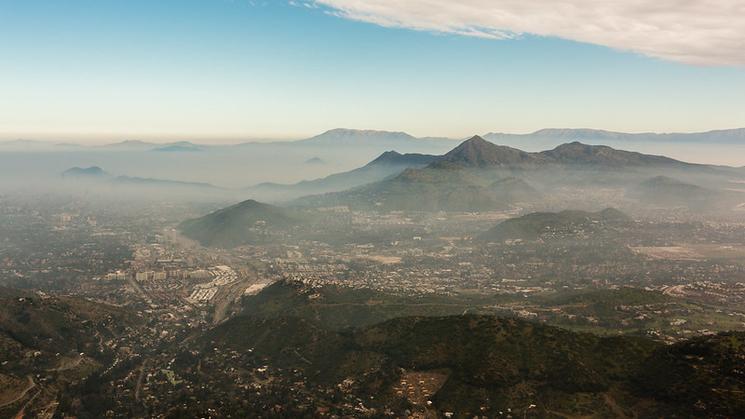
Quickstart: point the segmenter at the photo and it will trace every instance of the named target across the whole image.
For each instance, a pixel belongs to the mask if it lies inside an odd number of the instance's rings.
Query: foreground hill
[[[300,219],[287,210],[279,207],[258,202],[254,200],[248,200],[238,204],[219,210],[199,218],[185,221],[179,225],[180,231],[187,237],[197,241],[205,246],[230,248],[242,245],[261,243],[265,242],[273,235],[300,224]]]
[[[499,411],[524,409],[533,403],[542,412],[556,411],[571,414],[591,406],[596,414],[609,415],[613,408],[603,400],[623,382],[632,378],[641,364],[659,345],[647,340],[631,338],[601,338],[588,334],[580,334],[514,319],[501,319],[489,316],[466,315],[446,317],[413,317],[399,318],[348,333],[333,332],[310,320],[290,317],[259,318],[238,316],[208,334],[210,345],[217,343],[234,350],[249,348],[285,368],[299,369],[313,383],[328,387],[348,379],[354,383],[354,394],[378,409],[395,404],[402,398],[396,389],[410,377],[420,375],[438,378],[440,384],[426,400],[431,401],[431,407],[415,406],[440,413],[453,412],[459,417],[472,417],[477,414],[498,415]],[[592,400],[589,406],[583,406],[581,400]],[[414,381],[411,386],[423,385]],[[281,348],[295,348],[286,352]]]
[[[712,336],[699,337],[660,349],[644,362],[638,381],[641,394],[652,395],[673,405],[690,406],[694,416],[723,417],[742,417],[745,411],[745,374],[742,369],[745,364],[745,333],[730,332]]]
[[[0,288],[0,352],[4,361],[0,373],[21,377],[27,374],[52,371],[58,368],[72,369],[80,366],[87,370],[96,369],[100,363],[110,359],[111,355],[101,343],[105,340],[121,335],[140,324],[141,320],[125,309],[71,297],[48,297],[29,292]]]
[[[228,353],[250,353],[274,371],[273,382],[307,383],[306,388],[314,388],[315,406],[324,406],[332,413],[347,414],[347,400],[361,400],[365,414],[375,416],[389,409],[396,415],[408,410],[422,415],[441,416],[451,411],[455,417],[498,416],[508,411],[520,416],[569,417],[592,415],[598,417],[686,417],[695,412],[695,416],[736,417],[745,413],[739,395],[743,388],[743,380],[737,371],[743,357],[745,333],[731,333],[688,341],[669,347],[645,338],[633,337],[600,337],[520,320],[481,315],[417,317],[400,317],[369,325],[364,311],[380,312],[381,303],[393,301],[384,296],[351,291],[352,296],[343,296],[344,291],[327,291],[285,286],[267,288],[264,292],[245,301],[244,313],[208,332],[199,343],[207,348],[220,348]],[[345,328],[326,310],[340,314],[352,309],[362,324]],[[302,403],[290,403],[285,408],[297,414],[310,413]]]
[[[555,213],[546,212],[532,213],[521,217],[505,220],[482,235],[481,239],[489,241],[526,240],[566,238],[572,236],[592,234],[603,229],[627,225],[634,221],[628,216],[612,207],[598,212],[591,212],[568,210]]]
[[[260,317],[275,317],[282,316],[316,320],[326,328],[337,331],[358,327],[368,326],[398,317],[444,315],[460,314],[466,309],[473,306],[479,299],[463,299],[433,296],[422,297],[392,295],[368,289],[352,289],[341,287],[330,287],[316,288],[292,281],[279,281],[265,288],[260,294],[243,299],[242,315]]]

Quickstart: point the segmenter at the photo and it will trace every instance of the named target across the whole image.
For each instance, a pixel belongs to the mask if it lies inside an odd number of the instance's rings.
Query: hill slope
[[[431,168],[442,167],[455,166],[475,168],[490,168],[502,166],[515,166],[537,164],[543,161],[541,156],[505,146],[500,146],[485,140],[479,136],[475,136],[470,139],[465,141],[430,165]]]
[[[338,388],[341,382],[353,396],[372,409],[388,409],[435,413],[454,412],[457,417],[496,416],[510,408],[517,415],[529,414],[528,407],[538,416],[577,416],[618,417],[620,412],[629,417],[685,417],[693,409],[701,415],[736,417],[745,412],[739,395],[743,388],[743,379],[738,370],[743,358],[743,333],[731,333],[686,341],[669,347],[645,338],[629,337],[602,337],[519,320],[477,315],[418,317],[396,317],[370,326],[367,322],[380,314],[381,305],[391,303],[392,313],[397,311],[396,301],[371,291],[314,289],[302,285],[276,284],[246,301],[243,314],[230,320],[207,333],[200,344],[242,352],[248,348],[276,370],[299,371],[302,377],[319,390],[317,397],[327,406],[333,406],[335,398],[325,399],[324,388]],[[338,322],[350,309],[360,324]],[[414,395],[424,390],[427,398],[417,399]],[[287,379],[298,381],[298,372]]]
[[[522,179],[513,177],[508,177],[495,181],[488,188],[496,195],[496,199],[500,202],[505,202],[509,203],[518,202],[529,202],[538,200],[541,198],[542,194],[532,186]]]
[[[423,167],[435,160],[437,156],[413,153],[403,154],[393,151],[387,151],[364,166],[350,171],[333,174],[323,178],[305,181],[290,185],[271,183],[261,184],[245,189],[255,197],[271,200],[287,200],[306,195],[322,194],[344,190],[379,181],[391,176],[397,175],[406,169]]]
[[[683,406],[689,409],[693,416],[704,417],[741,417],[745,412],[745,374],[742,369],[745,364],[745,332],[731,332],[718,335],[698,337],[660,349],[643,364],[642,372],[637,381],[640,393],[654,397],[676,406]]]
[[[561,238],[582,234],[590,234],[605,228],[625,225],[632,222],[631,218],[616,209],[609,208],[602,211],[593,213],[589,212],[568,210],[555,213],[545,212],[533,213],[520,217],[506,220],[497,225],[484,234],[480,239],[491,241],[520,240],[535,240],[541,238]]]
[[[0,352],[7,363],[3,370],[23,375],[31,371],[41,371],[47,368],[53,368],[60,360],[60,355],[79,357],[81,353],[99,361],[108,354],[101,352],[100,340],[122,334],[125,329],[139,324],[140,320],[126,309],[88,301],[80,298],[64,297],[46,297],[27,292],[0,288]],[[30,357],[29,353],[39,351],[36,356]]]
[[[408,169],[389,179],[341,192],[299,198],[294,204],[302,206],[322,206],[345,205],[354,209],[390,211],[397,210],[424,211],[468,211],[489,210],[506,207],[507,203],[498,202],[494,193],[477,178],[461,170],[444,170],[429,168],[422,169]]]
[[[199,218],[185,221],[178,227],[184,235],[199,242],[204,246],[229,248],[247,244],[253,244],[267,241],[275,232],[288,229],[300,223],[299,219],[283,208],[261,203],[253,200],[249,200],[217,211]]]
[[[669,166],[683,165],[684,163],[678,161],[667,157],[650,155],[640,153],[614,149],[608,146],[583,144],[575,141],[575,142],[560,145],[552,150],[544,151],[539,154],[547,160],[558,164],[571,165],[594,165],[606,167],[629,167],[638,166],[642,167]]]
[[[687,207],[691,209],[698,210],[721,208],[726,208],[745,201],[745,194],[732,191],[726,191],[708,188],[685,182],[665,176],[656,176],[641,183],[630,191],[631,196],[646,204],[667,207]]]

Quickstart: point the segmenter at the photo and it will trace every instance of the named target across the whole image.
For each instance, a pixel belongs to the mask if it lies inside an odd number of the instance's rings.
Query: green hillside
[[[602,337],[511,318],[464,314],[445,316],[436,315],[397,317],[370,325],[372,318],[381,315],[381,305],[390,304],[397,316],[396,304],[405,301],[369,291],[314,288],[282,283],[244,301],[244,313],[213,329],[201,339],[202,345],[240,353],[247,351],[270,366],[284,379],[306,380],[321,404],[334,411],[346,412],[336,389],[346,385],[352,396],[363,401],[368,412],[417,412],[434,417],[450,412],[456,417],[470,418],[479,415],[498,417],[509,410],[514,414],[538,417],[689,417],[692,411],[698,417],[737,417],[744,414],[742,365],[745,333],[730,333],[693,339],[669,347],[644,337],[622,336]],[[657,294],[620,292],[609,295],[605,305],[629,300],[651,304],[665,298]],[[591,299],[591,295],[560,296],[562,303],[575,304]],[[332,312],[338,317],[353,316],[355,321],[334,320]],[[426,399],[417,400],[413,395],[425,390]]]
[[[532,213],[524,216],[506,220],[497,225],[484,234],[481,239],[490,241],[521,240],[535,240],[541,238],[561,238],[583,234],[589,234],[607,228],[626,225],[634,221],[622,212],[612,208],[609,208],[598,212],[591,212],[571,210],[562,211],[557,213],[544,212]]]

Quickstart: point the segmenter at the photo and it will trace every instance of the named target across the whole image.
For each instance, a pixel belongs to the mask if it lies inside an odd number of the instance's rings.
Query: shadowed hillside
[[[278,284],[245,301],[244,313],[219,326],[204,337],[203,344],[242,352],[250,347],[254,354],[285,370],[298,371],[314,385],[333,387],[342,382],[371,409],[410,407],[429,414],[452,412],[458,417],[497,416],[508,409],[517,414],[527,414],[528,405],[539,416],[595,415],[599,417],[631,417],[686,416],[690,410],[732,417],[745,412],[736,394],[743,387],[736,366],[742,359],[742,335],[733,333],[688,341],[669,347],[645,338],[627,337],[602,337],[519,320],[480,315],[416,317],[398,317],[378,324],[338,329],[339,324],[332,316],[316,310],[323,306],[343,317],[347,309],[339,306],[355,306],[355,317],[364,318],[363,310],[378,311],[387,297],[366,291],[342,290],[330,291],[289,284]],[[408,383],[413,379],[439,382],[428,390],[428,405],[399,391],[427,385],[425,381]],[[645,301],[657,301],[658,297],[650,296]]]
[[[140,322],[134,314],[125,309],[69,297],[42,297],[35,294],[1,288],[0,293],[0,350],[6,362],[5,371],[28,371],[55,367],[61,360],[60,356],[78,357],[82,354],[93,359],[100,360],[106,356],[99,345],[100,339],[113,337],[136,325]]]
[[[180,224],[179,228],[184,235],[199,242],[205,246],[228,248],[246,244],[266,242],[275,232],[287,229],[300,223],[299,219],[285,209],[251,200],[247,200],[233,206],[222,209],[197,219],[188,220]]]
[[[643,182],[631,190],[631,196],[646,204],[667,207],[686,207],[696,210],[726,208],[741,202],[745,199],[745,194],[713,189],[685,182],[665,176],[657,176]]]
[[[297,198],[301,196],[341,191],[382,180],[388,177],[396,175],[409,168],[419,168],[425,166],[437,158],[436,156],[412,153],[408,154],[402,154],[395,151],[387,151],[364,166],[347,172],[333,174],[323,178],[304,181],[294,184],[263,183],[246,189],[245,191],[253,195],[273,200],[285,200]]]

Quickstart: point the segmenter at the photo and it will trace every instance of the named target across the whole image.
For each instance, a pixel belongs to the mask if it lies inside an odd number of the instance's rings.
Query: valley
[[[267,417],[328,416],[493,417],[666,416],[693,410],[726,417],[744,411],[735,394],[743,388],[742,378],[728,363],[743,356],[739,345],[745,332],[745,265],[742,261],[745,218],[736,209],[739,197],[722,186],[745,176],[735,169],[697,165],[574,143],[547,153],[527,153],[504,148],[475,137],[441,157],[383,154],[379,159],[398,161],[388,174],[342,191],[312,194],[286,202],[265,203],[251,199],[235,204],[186,202],[168,195],[169,203],[145,200],[129,205],[107,198],[88,200],[61,194],[5,193],[1,202],[3,240],[0,269],[5,301],[0,327],[6,361],[0,368],[4,381],[2,415],[104,417],[178,417],[189,412],[208,417],[241,417],[261,410]],[[693,389],[669,384],[679,376],[643,378],[646,363],[668,350],[677,356],[702,343],[723,348],[705,356],[707,380],[723,380],[725,387],[703,393],[693,405],[682,402]],[[25,332],[30,325],[47,334],[34,337]]]

